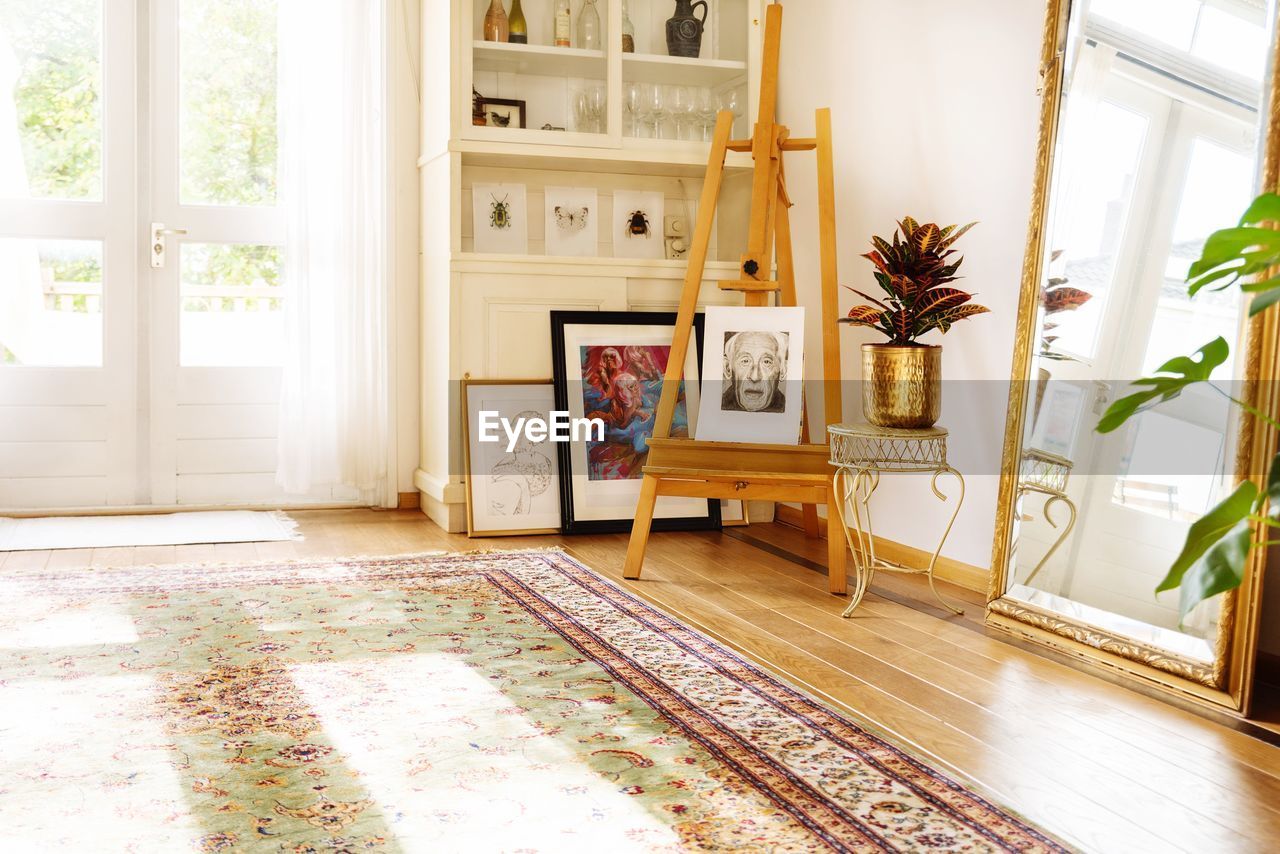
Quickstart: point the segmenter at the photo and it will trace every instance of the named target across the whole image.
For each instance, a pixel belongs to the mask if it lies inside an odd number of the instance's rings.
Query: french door
[[[0,0],[0,508],[272,504],[290,500],[274,484],[284,307],[280,285],[285,230],[277,203],[276,10],[273,0]]]

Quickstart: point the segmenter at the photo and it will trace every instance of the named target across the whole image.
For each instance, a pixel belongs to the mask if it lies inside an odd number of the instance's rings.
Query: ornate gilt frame
[[[1043,254],[1043,235],[1061,102],[1061,87],[1071,0],[1047,0],[1040,68],[1042,98],[1033,190],[1021,285],[997,509],[986,624],[1051,648],[1087,663],[1200,704],[1247,715],[1251,698],[1266,548],[1254,547],[1240,588],[1224,595],[1213,663],[1185,659],[1090,625],[1005,597],[1027,393]],[[1280,316],[1274,308],[1252,319],[1247,327],[1245,400],[1271,417],[1280,415],[1280,400],[1275,381],[1280,365]],[[1280,98],[1280,27],[1275,27],[1271,52],[1269,93],[1265,108],[1262,187],[1280,192]],[[1248,415],[1241,420],[1236,470],[1260,483],[1277,447],[1275,432],[1256,428],[1256,419]],[[1256,532],[1255,543],[1265,540],[1265,532]]]

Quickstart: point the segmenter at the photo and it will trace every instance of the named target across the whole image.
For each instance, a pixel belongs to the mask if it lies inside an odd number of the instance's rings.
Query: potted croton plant
[[[875,265],[874,278],[886,296],[882,300],[854,288],[848,288],[871,304],[855,305],[841,322],[874,328],[887,336],[888,342],[863,344],[863,408],[866,419],[873,425],[892,428],[920,428],[933,426],[941,414],[941,345],[921,344],[918,339],[935,328],[945,334],[956,321],[989,311],[985,307],[971,303],[972,294],[949,286],[964,258],[954,255],[953,244],[974,225],[940,227],[933,223],[919,224],[911,217],[903,217],[890,242],[873,235],[873,251],[862,255]]]

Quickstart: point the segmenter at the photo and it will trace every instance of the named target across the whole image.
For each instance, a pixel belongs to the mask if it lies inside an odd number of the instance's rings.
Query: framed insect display
[[[511,254],[528,254],[528,214],[526,188],[524,184],[476,183],[472,188],[474,251],[478,253]]]
[[[599,254],[598,194],[594,188],[578,188],[546,187],[545,192],[545,221],[546,255],[594,257]]]
[[[665,257],[663,229],[664,217],[664,194],[659,191],[616,190],[613,194],[612,241],[615,257],[660,259]]]
[[[503,99],[480,96],[478,108],[484,119],[484,125],[489,127],[510,128],[526,128],[526,102],[522,100]]]

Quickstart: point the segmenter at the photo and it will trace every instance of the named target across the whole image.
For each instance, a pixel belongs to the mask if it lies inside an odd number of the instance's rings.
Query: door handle
[[[165,267],[165,260],[167,244],[166,237],[171,235],[176,236],[188,234],[186,229],[172,228],[167,228],[164,223],[152,222],[150,232],[150,245],[151,267],[156,270]]]

